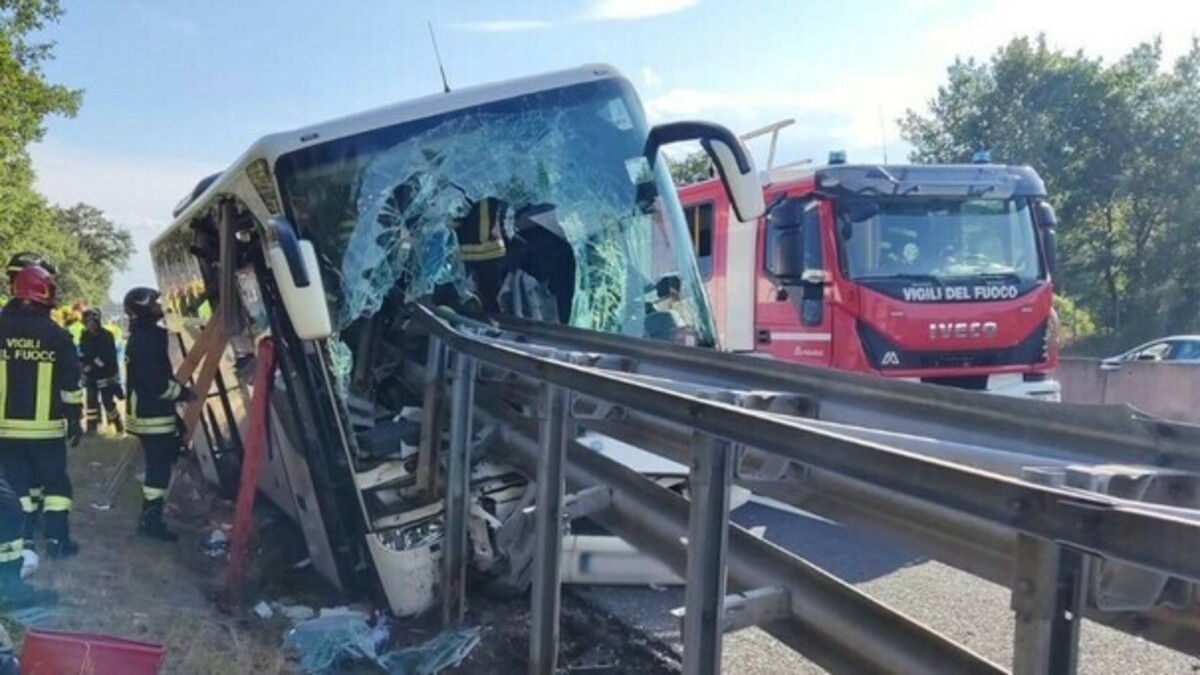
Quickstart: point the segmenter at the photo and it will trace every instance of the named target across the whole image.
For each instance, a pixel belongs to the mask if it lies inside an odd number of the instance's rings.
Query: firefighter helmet
[[[51,276],[55,276],[57,273],[55,266],[45,257],[37,253],[27,251],[14,254],[9,260],[7,266],[7,273],[10,283],[12,283],[16,274],[26,267],[33,266],[38,266],[48,272]]]
[[[160,294],[157,290],[147,287],[135,287],[126,294],[123,304],[126,315],[133,319],[161,318],[164,314],[159,302]]]
[[[88,308],[82,312],[82,319],[85,324],[94,322],[99,325],[102,320],[102,315],[100,309],[96,308]]]
[[[17,299],[51,308],[55,307],[57,287],[51,273],[39,266],[31,265],[19,270],[12,279],[12,296]]]

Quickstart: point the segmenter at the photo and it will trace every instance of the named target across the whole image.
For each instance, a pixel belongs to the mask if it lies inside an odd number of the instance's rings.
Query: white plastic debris
[[[366,613],[352,609],[346,606],[339,606],[328,608],[321,608],[317,618],[343,617],[361,618],[364,622],[369,618]]]
[[[294,623],[298,623],[315,617],[316,613],[312,608],[304,605],[287,605],[276,603],[272,605],[273,609],[281,614]]]
[[[253,609],[254,613],[262,619],[270,619],[274,613],[271,607],[264,601],[260,601]]]
[[[40,559],[38,555],[35,551],[25,548],[22,552],[22,565],[20,575],[22,579],[26,578],[35,572],[39,568]]]

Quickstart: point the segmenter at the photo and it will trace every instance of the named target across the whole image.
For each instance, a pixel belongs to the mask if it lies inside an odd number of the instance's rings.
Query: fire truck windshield
[[[844,274],[854,280],[916,279],[921,278],[936,280],[1003,276],[1019,283],[1038,279],[1041,271],[1030,206],[1027,199],[971,199],[963,200],[902,198],[883,200],[847,200],[838,202],[837,213],[841,260]]]
[[[649,162],[643,153],[649,130],[636,95],[622,80],[607,80],[540,91],[385,127],[295,151],[278,159],[277,174],[288,214],[304,236],[313,240],[324,269],[336,329],[377,314],[386,303],[433,297],[491,314],[508,314],[606,332],[711,345],[716,334],[676,194],[663,161]]]

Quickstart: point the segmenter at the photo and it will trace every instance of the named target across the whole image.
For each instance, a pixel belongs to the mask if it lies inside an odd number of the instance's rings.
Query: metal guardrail
[[[798,377],[794,371],[780,375],[780,364],[705,352],[705,359],[679,347],[560,329],[519,326],[519,332],[540,333],[538,349],[492,336],[467,334],[451,327],[426,308],[416,307],[416,320],[457,357],[448,495],[457,495],[468,463],[471,396],[465,370],[473,363],[515,374],[538,386],[544,411],[540,435],[482,387],[474,399],[481,414],[495,421],[506,444],[524,459],[525,471],[539,481],[538,532],[531,672],[553,672],[557,599],[558,535],[553,485],[561,485],[556,458],[566,448],[565,474],[574,488],[601,487],[613,495],[606,508],[592,517],[686,576],[685,665],[688,673],[716,672],[728,602],[752,619],[733,621],[736,626],[758,623],[785,642],[833,670],[891,672],[997,672],[998,667],[932,631],[892,611],[801,560],[726,524],[733,445],[755,448],[792,465],[810,468],[881,493],[894,494],[958,520],[961,527],[1018,532],[1011,567],[1017,572],[1012,603],[1018,618],[1014,665],[1019,674],[1073,671],[1091,555],[1193,581],[1200,579],[1200,513],[1187,509],[1155,509],[1136,501],[1038,483],[935,458],[834,429],[813,421],[736,407],[713,386],[718,401],[646,382],[644,377],[554,360],[554,354],[532,353],[557,339],[673,369],[692,373],[689,380],[762,386]],[[560,389],[631,411],[630,427],[644,429],[637,419],[655,420],[695,435],[690,456],[692,504],[667,504],[674,496],[645,479],[577,446],[565,430],[606,423],[553,415]],[[1103,451],[1071,449],[1068,440],[1095,438],[1094,428],[1071,427],[1084,411],[1063,409],[1037,419],[1049,438],[1047,454],[1166,458],[1189,465],[1196,457],[1179,439],[1192,431],[1171,427],[1171,434],[1137,420],[1109,419],[1101,426],[1110,433]],[[927,424],[943,395],[921,387],[929,402],[886,383],[871,388],[825,370],[826,383],[807,381],[821,407],[852,400]],[[1015,412],[1011,407],[965,404],[957,394],[942,409],[943,415],[975,421],[987,431]],[[451,554],[461,544],[447,540],[446,579],[455,580],[466,560]],[[734,586],[752,592],[743,599],[728,600],[720,583],[727,569]],[[1017,448],[1037,447],[1031,432],[1014,434]],[[987,439],[978,429],[965,428],[960,439]],[[450,521],[446,534],[457,538],[460,525]],[[447,503],[447,519],[464,517]],[[1113,437],[1132,443],[1123,451]]]

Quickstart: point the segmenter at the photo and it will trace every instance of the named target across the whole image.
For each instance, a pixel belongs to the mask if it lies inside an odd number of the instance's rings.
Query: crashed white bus
[[[271,390],[266,454],[259,489],[301,526],[315,570],[342,590],[361,591],[381,587],[396,614],[416,614],[431,606],[437,580],[442,508],[435,463],[423,486],[418,480],[423,392],[405,373],[426,360],[426,337],[409,328],[404,306],[422,299],[481,317],[509,315],[634,336],[712,346],[714,326],[677,196],[658,147],[669,142],[698,140],[714,159],[735,207],[749,214],[761,209],[761,190],[752,160],[732,134],[717,125],[691,122],[649,127],[633,87],[609,66],[587,67],[436,95],[261,139],[224,172],[204,180],[177,206],[173,225],[152,243],[152,255],[179,358],[190,349],[209,316],[222,316],[231,337],[193,442],[206,477],[230,491],[236,484],[256,339],[269,334],[275,341],[278,365]],[[525,477],[484,459],[472,469],[471,565],[485,582],[520,587],[527,577],[527,562],[513,561],[497,534],[527,493]],[[590,443],[642,472],[678,481],[687,471],[601,437]],[[566,537],[567,564],[614,549],[612,537]],[[644,581],[658,573],[638,570],[566,571],[564,581]]]

